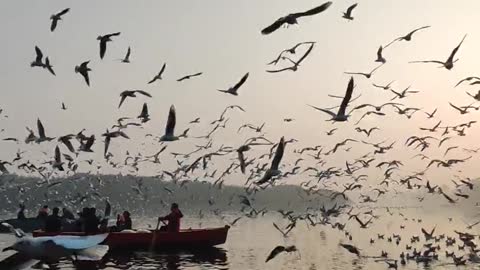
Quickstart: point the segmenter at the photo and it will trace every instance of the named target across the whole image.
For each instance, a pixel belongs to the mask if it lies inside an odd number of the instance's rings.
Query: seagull
[[[353,254],[357,254],[355,255],[360,256],[360,252],[358,248],[352,245],[348,244],[340,244],[340,246],[344,248],[348,251]]]
[[[271,260],[277,256],[279,254],[283,252],[288,252],[288,253],[297,251],[297,248],[293,245],[291,246],[278,246],[273,249],[270,253],[265,262],[267,262]]]
[[[309,106],[315,109],[323,112],[329,114],[333,118],[329,121],[334,121],[343,122],[348,120],[349,114],[346,114],[346,109],[350,101],[353,92],[354,86],[354,81],[353,77],[351,77],[347,87],[346,93],[343,99],[339,109],[337,113],[336,114],[332,112],[329,110],[317,107],[310,105]]]
[[[55,151],[54,162],[53,160],[52,166],[54,169],[58,169],[60,171],[64,171],[63,165],[64,163],[62,162],[60,149],[58,148],[60,147],[56,146]]]
[[[150,84],[156,81],[157,80],[162,80],[162,75],[164,72],[166,67],[166,63],[164,63],[159,73],[153,77],[154,78],[147,83]]]
[[[113,41],[111,39],[111,37],[115,36],[119,36],[120,34],[120,32],[115,32],[117,33],[113,33],[102,36],[101,35],[97,37],[97,41],[98,39],[100,42],[100,58],[103,59],[104,55],[105,55],[107,46],[107,42]]]
[[[63,110],[67,110],[67,108],[65,104],[63,103],[65,102],[62,102],[61,109]]]
[[[175,141],[179,139],[179,137],[175,136],[174,133],[176,122],[176,111],[174,105],[171,105],[170,110],[169,108],[169,113],[166,126],[165,133],[162,137],[161,135],[160,141],[164,141],[168,142],[171,141]]]
[[[369,73],[355,72],[344,72],[345,74],[354,75],[362,75],[364,76],[368,79],[372,78],[371,77],[377,69],[379,69],[383,64],[383,63],[381,64],[375,68]]]
[[[138,93],[148,97],[152,97],[149,93],[142,90],[124,90],[120,95],[121,99],[118,107],[119,109],[127,97],[136,97],[136,93]]]
[[[57,24],[59,20],[62,20],[61,16],[62,16],[69,12],[70,9],[68,8],[65,9],[56,14],[51,15],[50,19],[52,20],[50,29],[52,33],[56,28]]]
[[[5,166],[5,165],[9,165],[12,166],[12,163],[5,161],[0,161],[0,172],[2,172],[2,174],[9,174],[9,172]]]
[[[290,59],[291,58],[284,57],[287,59],[291,62],[292,62],[293,66],[277,70],[267,70],[267,72],[271,73],[275,73],[282,72],[288,70],[294,71],[294,72],[298,70],[298,67],[306,58],[311,52],[314,46],[314,42],[313,44],[312,42],[310,46],[304,55],[296,62]]]
[[[273,177],[277,176],[281,174],[281,171],[279,170],[279,166],[282,159],[284,153],[285,145],[284,137],[281,137],[281,138],[277,146],[277,148],[273,159],[271,165],[271,167],[267,170],[262,178],[256,182],[257,185],[261,185],[267,182]]]
[[[395,39],[384,47],[385,48],[386,48],[392,44],[398,41],[403,41],[401,40],[407,41],[411,41],[413,34],[416,33],[416,32],[430,27],[431,26],[424,26],[419,28],[418,28],[410,32],[406,35]]]
[[[372,84],[374,87],[379,88],[385,90],[386,90],[386,91],[391,89],[391,86],[394,81],[389,82],[387,85],[380,85],[373,83]]]
[[[71,134],[67,135],[59,137],[58,142],[60,142],[64,144],[68,149],[70,152],[75,153],[75,150],[70,140],[73,139],[75,135]]]
[[[304,12],[292,13],[278,19],[272,24],[261,31],[262,35],[267,35],[272,33],[278,29],[283,25],[285,24],[289,25],[298,24],[297,19],[306,16],[310,16],[318,14],[326,10],[331,6],[332,2],[328,1],[321,5],[310,10]]]
[[[468,95],[478,101],[480,101],[480,90],[476,93],[478,94],[473,94],[466,92],[467,94]]]
[[[130,45],[127,50],[127,52],[124,58],[122,59],[121,60],[122,63],[130,63],[130,59],[128,58],[130,58],[131,50]]]
[[[352,11],[357,7],[358,3],[356,3],[352,5],[346,10],[348,11],[344,12],[342,18],[344,18],[351,21],[351,20],[355,19],[352,16]]]
[[[54,139],[55,138],[47,137],[45,134],[45,130],[42,123],[41,123],[40,119],[37,119],[37,127],[39,136],[35,141],[36,143],[40,143],[46,141],[50,141]]]
[[[95,141],[95,135],[91,135],[90,137],[86,138],[86,142],[84,143],[82,139],[81,144],[79,150],[79,151],[88,152],[93,152],[93,150],[91,150],[91,148],[93,145]]]
[[[177,82],[181,82],[185,80],[190,79],[193,77],[195,77],[199,76],[203,74],[202,72],[197,72],[199,73],[196,73],[184,76],[178,79],[177,78]]]
[[[33,238],[25,237],[20,239],[13,245],[3,249],[3,252],[13,250],[31,259],[39,260],[43,260],[47,259],[52,260],[57,260],[61,258],[72,256],[77,259],[96,261],[100,260],[108,252],[108,246],[104,245],[98,245],[107,239],[108,234],[96,234],[98,235],[82,236],[63,236],[63,235],[39,237]]]
[[[249,76],[249,75],[248,71],[240,80],[239,82],[232,87],[231,87],[226,90],[222,90],[218,89],[219,92],[227,93],[232,95],[237,96],[238,95],[238,91],[241,86],[245,83]]]
[[[383,64],[386,63],[386,59],[382,56],[383,48],[381,45],[377,51],[377,60],[376,58],[375,62],[379,62]]]
[[[287,58],[282,55],[287,52],[291,54],[295,54],[298,47],[299,47],[306,44],[313,44],[317,42],[307,41],[309,42],[302,42],[298,43],[294,46],[291,48],[283,50],[277,57],[277,58],[266,64],[269,65],[276,65],[281,59],[284,60]]]
[[[435,63],[443,65],[440,67],[443,67],[447,69],[447,70],[451,70],[453,67],[455,62],[459,60],[458,59],[454,59],[455,55],[464,41],[467,35],[465,35],[461,41],[458,45],[458,46],[454,48],[447,60],[444,62],[436,60],[416,61],[412,61],[408,63]]]
[[[148,122],[150,120],[149,115],[147,103],[144,103],[142,109],[141,113],[137,118],[141,119],[141,122],[144,123]]]
[[[79,73],[83,76],[85,81],[88,87],[90,84],[88,72],[92,70],[86,65],[88,65],[90,61],[86,61],[80,64],[80,65],[75,67],[75,73]]]
[[[128,139],[130,139],[124,132],[119,130],[117,131],[109,132],[107,128],[107,130],[106,133],[102,134],[103,137],[105,137],[104,154],[105,158],[106,157],[110,143],[112,138],[122,137]]]
[[[55,76],[56,75],[53,69],[53,66],[51,65],[48,57],[46,57],[45,61],[45,65],[44,63],[43,68],[46,68],[51,74]]]
[[[31,67],[44,67],[43,60],[43,54],[39,47],[37,46],[35,46],[36,57],[34,61],[32,62],[31,63]]]
[[[468,77],[467,77],[459,81],[455,86],[456,87],[463,83],[463,82],[467,81],[476,80],[475,82],[470,83],[470,85],[471,85],[479,81],[480,81],[480,77],[474,76],[470,76]]]

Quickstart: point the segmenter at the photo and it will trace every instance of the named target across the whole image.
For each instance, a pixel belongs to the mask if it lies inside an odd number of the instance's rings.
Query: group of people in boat
[[[45,225],[43,230],[46,232],[56,232],[67,231],[84,232],[88,234],[93,234],[101,232],[117,232],[125,230],[132,230],[133,226],[130,212],[126,211],[117,215],[116,223],[115,226],[109,226],[108,221],[108,214],[102,218],[98,216],[94,207],[90,208],[86,207],[78,214],[78,218],[69,210],[66,208],[62,208],[62,215],[60,215],[60,209],[56,207],[52,209],[52,213],[50,215],[48,205],[44,205],[38,212],[37,219],[42,219]],[[180,221],[183,216],[177,203],[172,203],[169,214],[158,218],[158,223],[163,222],[165,223],[160,229],[160,231],[172,232],[178,232],[180,229]],[[19,204],[20,209],[17,215],[18,220],[26,219],[25,212],[25,204]]]

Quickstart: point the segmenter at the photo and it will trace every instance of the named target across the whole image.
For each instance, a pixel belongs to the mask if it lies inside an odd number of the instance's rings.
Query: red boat
[[[180,232],[165,232],[161,231],[147,232],[111,232],[103,244],[107,245],[112,249],[147,249],[151,248],[160,249],[185,248],[189,249],[194,248],[212,247],[218,245],[225,244],[229,228],[229,226],[225,226],[225,227],[201,229],[192,229],[180,230]],[[85,235],[84,233],[78,232],[47,233],[43,231],[37,230],[32,233],[33,237],[64,235]]]

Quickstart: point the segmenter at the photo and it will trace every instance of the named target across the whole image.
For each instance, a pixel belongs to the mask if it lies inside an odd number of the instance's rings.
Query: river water
[[[338,243],[351,243],[360,248],[363,255],[370,256],[379,256],[382,250],[388,252],[389,258],[398,259],[400,254],[410,242],[410,236],[421,235],[422,241],[412,245],[420,251],[425,243],[421,230],[422,226],[428,230],[436,226],[436,234],[455,236],[454,230],[465,230],[465,217],[452,209],[434,213],[419,209],[404,209],[402,210],[390,210],[392,215],[378,211],[380,217],[369,227],[361,230],[354,220],[349,221],[344,218],[338,221],[348,221],[344,231],[330,228],[332,226],[318,225],[313,227],[302,221],[298,222],[296,227],[285,239],[272,225],[273,221],[282,227],[289,223],[278,214],[273,212],[262,217],[252,218],[243,217],[230,230],[226,244],[213,249],[196,252],[165,253],[138,251],[120,252],[109,253],[97,266],[73,265],[69,260],[63,260],[56,264],[50,265],[51,269],[238,269],[381,269],[387,269],[387,263],[378,262],[373,258],[358,257],[349,253],[341,247]],[[457,245],[446,247],[445,241],[440,241],[434,245],[440,245],[439,260],[429,265],[408,262],[405,266],[399,265],[399,269],[454,269],[450,259],[445,257],[445,250],[454,251],[459,255],[465,254],[465,251],[459,251]],[[224,216],[206,216],[201,219],[194,217],[186,217],[183,221],[182,227],[214,227],[223,226],[240,215],[231,213]],[[266,264],[265,259],[273,248],[278,245],[296,245],[298,252],[280,254]],[[154,218],[137,218],[134,225],[138,228],[154,224]],[[14,238],[10,235],[0,235],[0,247],[4,247],[13,242]],[[388,237],[394,233],[401,235],[402,239],[398,245],[393,241],[388,243]],[[378,239],[376,234],[385,234],[385,240]],[[470,264],[467,269],[478,268],[478,265]],[[2,253],[1,260],[12,253]],[[347,230],[353,239],[344,234]],[[376,243],[370,244],[370,239],[374,239]],[[476,233],[475,227],[469,232]],[[400,224],[406,228],[400,230]],[[451,221],[446,217],[452,217]]]

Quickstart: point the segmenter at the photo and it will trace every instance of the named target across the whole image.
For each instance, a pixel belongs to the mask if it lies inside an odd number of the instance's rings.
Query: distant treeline
[[[317,209],[324,205],[328,206],[335,202],[330,200],[333,191],[321,190],[310,194],[298,186],[280,185],[260,190],[253,194],[247,194],[244,187],[224,185],[220,188],[207,182],[194,181],[178,182],[166,182],[154,177],[125,176],[113,175],[95,175],[80,174],[66,178],[51,179],[48,183],[40,178],[6,175],[0,176],[0,197],[2,202],[0,210],[2,216],[11,216],[18,208],[18,203],[24,203],[27,208],[27,216],[35,215],[40,206],[46,204],[51,208],[56,207],[66,207],[74,211],[78,211],[84,207],[96,207],[103,211],[107,198],[111,204],[114,213],[127,210],[137,215],[152,215],[167,211],[172,202],[178,202],[184,212],[196,212],[200,210],[225,211],[251,211],[250,207],[244,205],[240,196],[247,196],[254,209],[259,210],[263,209],[274,210],[280,209],[301,211],[310,208]]]

